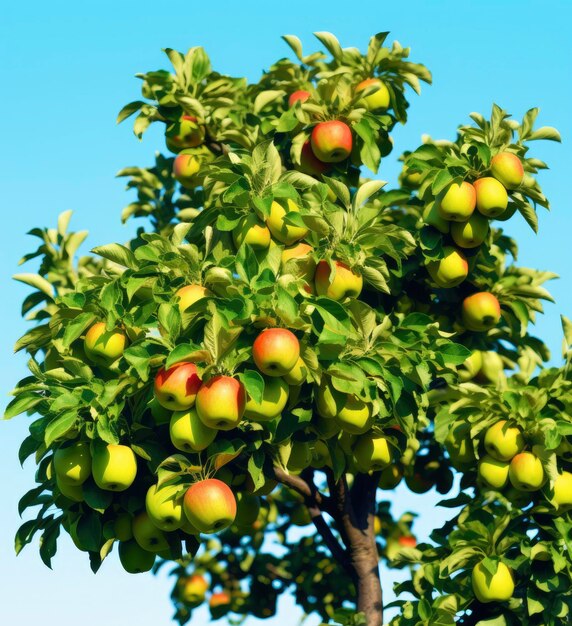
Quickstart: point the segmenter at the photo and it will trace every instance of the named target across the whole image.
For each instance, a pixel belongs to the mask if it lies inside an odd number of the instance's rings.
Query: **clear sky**
[[[540,209],[540,234],[536,237],[517,215],[507,228],[520,241],[520,264],[555,271],[562,277],[550,287],[557,301],[538,324],[538,333],[546,338],[558,363],[561,337],[559,313],[572,317],[571,206],[568,187],[572,168],[571,139],[572,47],[569,29],[571,15],[569,1],[491,0],[470,3],[465,0],[389,2],[378,0],[274,3],[268,2],[125,1],[71,2],[70,0],[7,2],[0,19],[0,68],[2,80],[0,107],[0,209],[3,220],[0,275],[3,303],[0,310],[4,331],[0,336],[0,372],[4,408],[8,392],[25,373],[25,357],[12,355],[12,346],[27,326],[19,318],[19,305],[28,290],[9,278],[19,270],[16,263],[35,243],[24,234],[35,226],[53,226],[59,211],[74,209],[73,228],[90,230],[89,246],[130,239],[135,222],[122,226],[118,214],[129,198],[114,175],[124,165],[151,165],[154,151],[163,147],[159,132],[150,132],[140,144],[132,134],[129,123],[116,127],[115,116],[124,103],[139,98],[139,81],[132,77],[138,72],[168,67],[161,48],[169,47],[185,51],[191,46],[204,45],[218,71],[256,80],[263,68],[289,52],[279,35],[298,34],[307,50],[316,49],[311,32],[325,30],[335,33],[344,45],[365,48],[370,34],[389,29],[391,39],[412,47],[412,60],[424,62],[434,73],[434,85],[412,100],[409,125],[394,132],[395,154],[418,146],[422,132],[437,138],[453,138],[456,128],[473,110],[488,115],[493,101],[520,117],[529,107],[541,106],[540,124],[558,126],[565,141],[562,145],[538,142],[534,153],[552,166],[539,179],[554,208],[550,214]],[[15,559],[12,539],[19,522],[16,509],[18,499],[33,483],[33,467],[29,462],[22,471],[17,460],[17,449],[27,430],[26,416],[0,425],[0,474],[3,486],[0,525],[0,623],[42,624],[46,626],[117,626],[136,622],[140,626],[168,624],[172,612],[168,595],[171,583],[164,577],[124,575],[113,555],[97,576],[91,575],[85,555],[76,551],[67,537],[61,541],[53,573],[42,565],[34,545]],[[396,513],[413,507],[422,513],[416,531],[423,538],[442,516],[435,495],[420,497],[404,491],[394,496]],[[263,622],[271,626],[296,623],[301,615],[287,599],[279,618]],[[380,176],[394,184],[398,168],[387,158]],[[383,574],[386,589],[396,580],[395,574]],[[192,624],[203,624],[208,620],[202,612]]]

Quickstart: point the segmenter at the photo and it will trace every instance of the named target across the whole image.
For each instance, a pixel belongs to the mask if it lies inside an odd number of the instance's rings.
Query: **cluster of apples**
[[[194,187],[197,182],[197,176],[204,160],[212,158],[212,154],[204,144],[206,133],[205,126],[194,116],[184,114],[176,121],[168,125],[166,131],[166,144],[168,149],[177,155],[173,162],[173,176],[183,187]]]
[[[210,585],[203,575],[195,573],[178,579],[176,592],[178,599],[186,605],[192,608],[197,607],[205,601]],[[213,613],[222,608],[229,606],[232,600],[231,595],[228,591],[218,591],[211,594],[208,601],[209,607]]]

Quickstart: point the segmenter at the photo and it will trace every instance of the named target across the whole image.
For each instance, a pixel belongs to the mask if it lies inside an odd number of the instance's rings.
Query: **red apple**
[[[196,409],[199,417],[204,424],[210,428],[221,430],[230,430],[236,427],[243,417],[246,403],[246,394],[243,384],[235,378],[223,375],[217,375],[201,386],[196,397]]]
[[[520,186],[524,178],[524,169],[521,160],[517,155],[509,152],[502,152],[493,157],[491,164],[491,169],[492,175],[508,189],[514,189]]]
[[[298,101],[302,103],[306,102],[311,96],[310,92],[303,90],[297,90],[290,95],[288,101],[288,106],[291,107]]]
[[[259,370],[268,376],[283,376],[292,370],[297,363],[300,353],[300,348],[298,339],[290,330],[282,328],[270,328],[263,331],[258,335],[253,344],[252,353],[254,361]]]
[[[495,326],[499,323],[501,315],[501,310],[499,301],[494,295],[488,292],[478,292],[464,299],[462,306],[462,316],[463,322],[467,329],[474,331],[486,331]]]
[[[331,165],[320,160],[312,150],[311,143],[308,139],[302,146],[300,157],[300,164],[295,166],[301,172],[311,176],[318,177],[328,172],[331,167]]]
[[[183,504],[184,512],[191,524],[201,532],[206,534],[222,531],[234,522],[237,511],[237,502],[232,490],[223,482],[214,478],[199,481],[191,485],[185,494]]]
[[[344,160],[351,154],[353,143],[353,139],[351,130],[349,126],[340,120],[332,120],[319,123],[314,127],[311,136],[311,145],[313,152],[318,159],[327,163],[336,163]]]
[[[330,282],[331,268],[327,261],[323,260],[318,263],[314,279],[315,283],[316,291],[319,296],[325,296],[337,301],[343,300],[349,297],[356,298],[360,295],[363,285],[363,280],[362,276],[353,271],[348,265],[339,261],[334,261],[335,269],[335,275]]]
[[[197,366],[193,363],[185,362],[181,362],[174,365],[167,370],[163,368],[156,374],[154,385],[154,389],[155,397],[161,406],[172,411],[183,411],[189,409],[194,405],[196,397],[202,382],[198,375]]]

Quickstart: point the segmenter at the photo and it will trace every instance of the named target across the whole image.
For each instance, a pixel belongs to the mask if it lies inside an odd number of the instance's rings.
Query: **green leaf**
[[[146,104],[142,101],[135,101],[130,103],[129,103],[122,108],[117,117],[116,123],[118,124],[120,123],[141,109],[141,107]]]
[[[252,479],[255,490],[261,487],[265,484],[265,477],[262,470],[265,459],[265,454],[263,450],[257,449],[250,457],[248,461],[248,472]]]
[[[546,126],[538,129],[529,134],[527,138],[528,141],[537,140],[549,140],[554,141],[561,142],[561,136],[557,129],[550,127]]]
[[[86,329],[92,325],[97,319],[95,314],[90,312],[86,312],[80,314],[72,320],[69,320],[66,324],[63,339],[63,346],[68,347],[83,334]]]
[[[135,270],[138,266],[137,260],[133,252],[121,244],[115,243],[97,247],[92,249],[91,252],[118,264]]]
[[[261,403],[263,398],[264,389],[265,385],[264,380],[260,373],[254,370],[247,370],[238,374],[238,377],[244,386],[248,397],[252,398],[257,403]]]
[[[22,413],[29,411],[43,400],[44,398],[34,393],[21,393],[9,403],[4,413],[4,419],[8,420]]]
[[[61,438],[75,426],[78,418],[77,411],[74,410],[70,411],[66,411],[51,421],[47,426],[44,435],[44,442],[47,448],[55,441]]]
[[[54,296],[54,291],[53,287],[50,282],[38,274],[25,273],[27,274],[17,274],[13,276],[13,279],[36,288],[37,289],[48,296],[52,300]]]

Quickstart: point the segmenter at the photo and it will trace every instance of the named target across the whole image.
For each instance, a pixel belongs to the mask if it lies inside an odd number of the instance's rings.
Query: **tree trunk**
[[[360,538],[352,540],[350,546],[350,555],[352,567],[355,573],[355,583],[357,595],[357,611],[365,613],[367,626],[382,626],[383,618],[382,592],[378,566],[378,555],[373,534],[368,527],[362,534]]]

